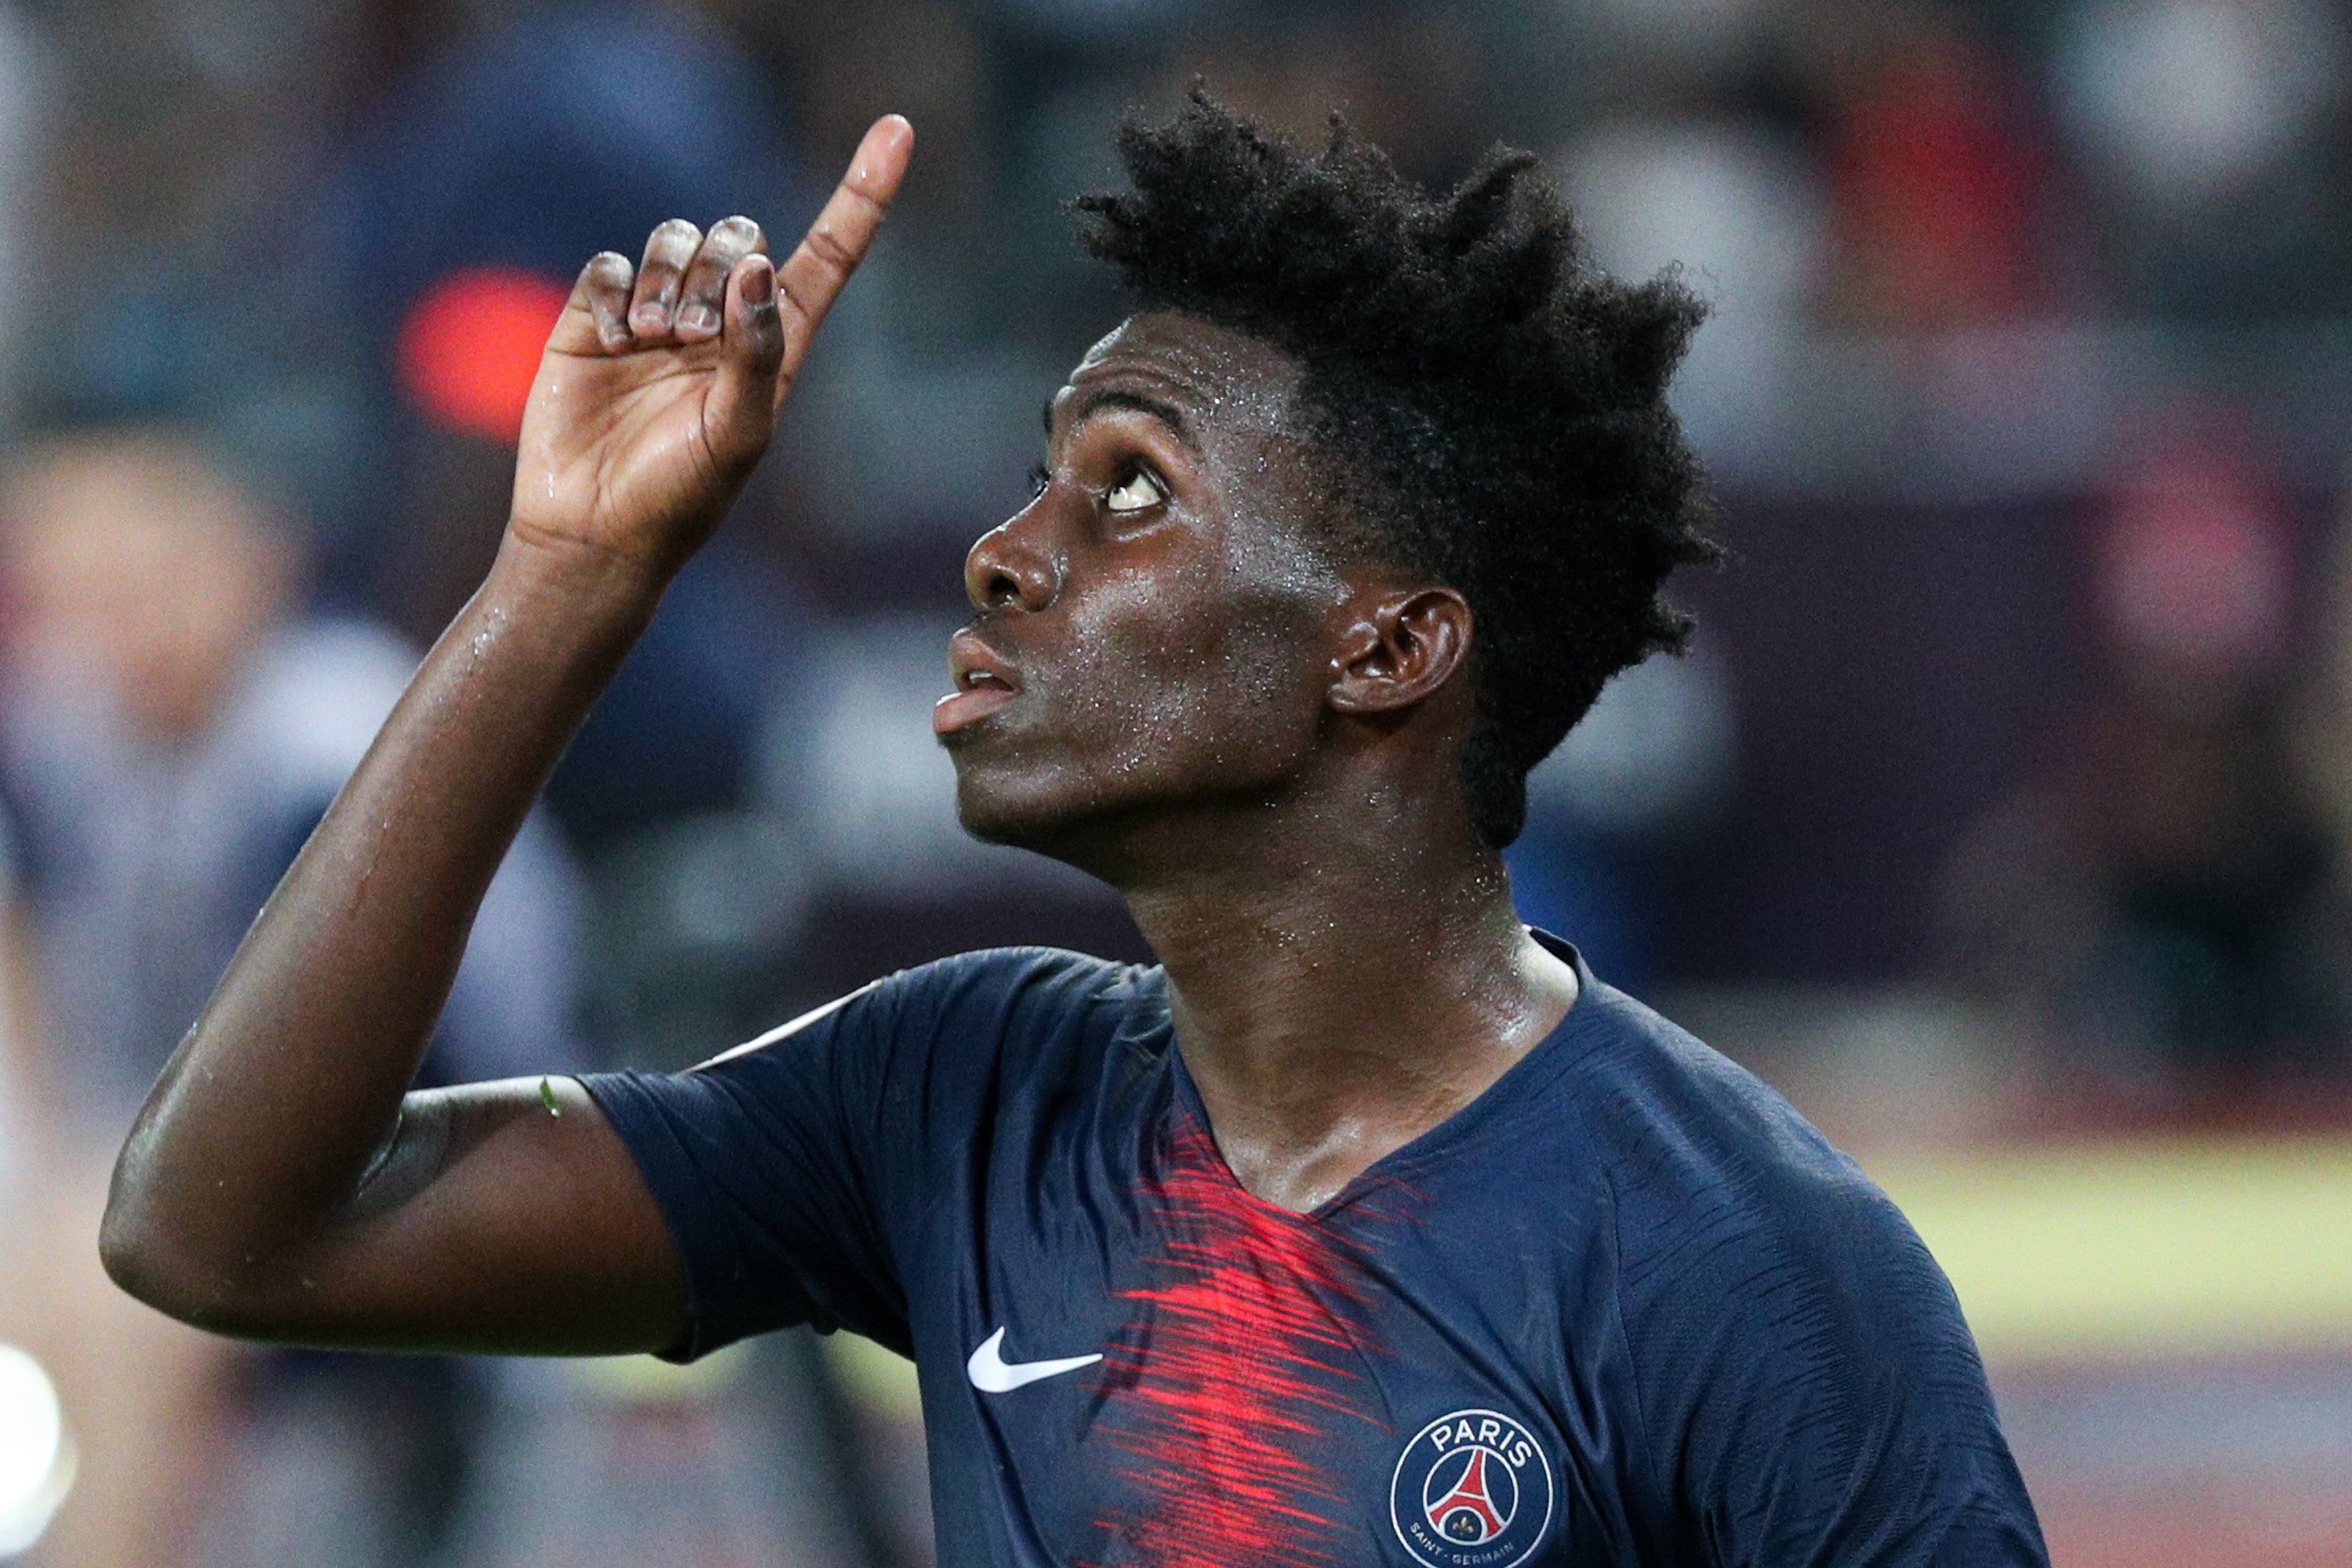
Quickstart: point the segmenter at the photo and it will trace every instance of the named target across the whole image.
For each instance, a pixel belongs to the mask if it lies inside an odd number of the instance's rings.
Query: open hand
[[[773,267],[758,225],[730,216],[704,233],[682,219],[667,221],[650,235],[639,267],[611,251],[588,261],[549,341],[528,401],[520,438],[510,531],[541,546],[587,549],[665,575],[680,565],[717,526],[771,440],[776,418],[815,331],[871,243],[906,169],[914,137],[908,122],[894,114],[877,121],[864,138],[843,180],[789,259]]]

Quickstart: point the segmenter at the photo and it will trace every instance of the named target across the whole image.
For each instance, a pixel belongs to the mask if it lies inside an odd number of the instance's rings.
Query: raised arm
[[[121,1156],[101,1243],[109,1269],[126,1289],[165,1311],[221,1331],[313,1343],[564,1352],[657,1349],[681,1331],[685,1309],[677,1263],[660,1217],[619,1140],[576,1084],[534,1079],[408,1094],[489,879],[560,752],[652,616],[668,580],[716,527],[764,450],[810,339],[870,243],[908,162],[912,132],[894,116],[869,131],[843,182],[790,258],[772,268],[756,225],[730,217],[704,233],[676,220],[654,231],[639,267],[611,252],[588,262],[549,342],[524,419],[510,523],[488,579],[433,649],[370,752],[258,918],[207,1007],[164,1070]]]

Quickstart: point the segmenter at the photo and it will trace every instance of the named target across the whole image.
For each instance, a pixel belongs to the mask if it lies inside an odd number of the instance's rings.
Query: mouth
[[[982,641],[969,627],[957,633],[950,644],[949,666],[954,689],[938,700],[931,714],[935,735],[942,737],[991,716],[1009,705],[1021,689],[1019,677],[1011,663]]]

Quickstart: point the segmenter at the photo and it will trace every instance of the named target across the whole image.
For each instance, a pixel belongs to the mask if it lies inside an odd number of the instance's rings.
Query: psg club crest
[[[1450,1414],[1426,1426],[1403,1450],[1391,1480],[1391,1510],[1395,1532],[1415,1560],[1430,1568],[1513,1568],[1529,1556],[1547,1535],[1554,1507],[1554,1482],[1549,1459],[1526,1426],[1496,1411],[1471,1409]]]

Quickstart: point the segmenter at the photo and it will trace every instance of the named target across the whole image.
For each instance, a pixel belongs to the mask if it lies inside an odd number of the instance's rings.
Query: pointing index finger
[[[845,176],[796,248],[778,270],[783,297],[781,302],[786,333],[786,358],[780,384],[788,384],[812,337],[847,279],[866,254],[906,171],[914,141],[912,126],[902,117],[892,113],[877,121],[864,136]]]

